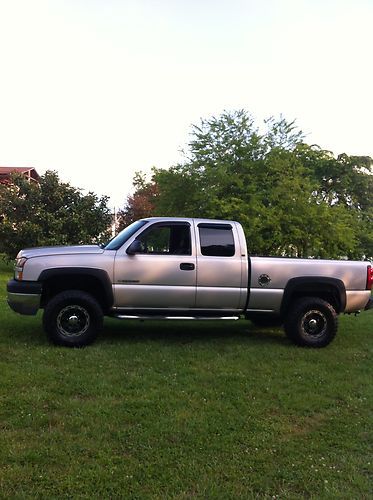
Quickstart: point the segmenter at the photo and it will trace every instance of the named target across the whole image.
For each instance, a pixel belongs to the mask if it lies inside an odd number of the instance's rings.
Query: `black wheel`
[[[323,347],[329,344],[334,338],[336,334],[338,326],[338,318],[335,310],[331,304],[324,300],[316,297],[305,297],[295,302],[289,311],[284,326],[288,338],[298,345],[312,347]]]
[[[103,313],[99,304],[92,296],[85,292],[77,290],[70,290],[60,293],[52,298],[45,308],[43,319],[43,325],[49,339],[55,344],[70,347],[81,347],[91,344],[97,336],[103,325]]]

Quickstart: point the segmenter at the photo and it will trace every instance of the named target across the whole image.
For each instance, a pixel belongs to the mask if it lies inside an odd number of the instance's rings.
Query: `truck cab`
[[[132,236],[125,244],[118,248],[110,242],[107,248],[116,248],[113,279],[115,303],[113,308],[130,310],[143,309],[167,309],[170,314],[174,310],[179,312],[192,310],[200,314],[206,311],[218,315],[237,314],[244,309],[248,290],[248,260],[245,240],[241,226],[233,221],[208,221],[200,219],[163,219],[152,218],[147,220],[141,231]]]

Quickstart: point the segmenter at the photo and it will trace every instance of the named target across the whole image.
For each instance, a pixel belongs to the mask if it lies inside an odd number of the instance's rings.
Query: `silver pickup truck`
[[[48,247],[22,250],[17,256],[14,279],[7,283],[8,303],[13,310],[22,314],[36,314],[39,308],[44,308],[43,324],[49,339],[59,345],[78,347],[92,343],[103,326],[103,315],[126,319],[236,320],[243,317],[261,326],[283,325],[287,336],[298,345],[322,348],[331,342],[337,332],[337,317],[339,313],[351,313],[373,307],[371,292],[373,281],[373,267],[367,262],[361,262],[261,257],[249,257],[242,225],[233,221],[181,218],[148,218],[134,222],[103,247],[95,246]]]

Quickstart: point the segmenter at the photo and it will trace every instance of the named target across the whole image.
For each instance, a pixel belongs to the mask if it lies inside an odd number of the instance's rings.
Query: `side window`
[[[226,224],[198,224],[202,256],[203,255],[208,256],[219,256],[230,257],[235,254],[235,250],[233,234],[231,225]]]
[[[191,243],[190,228],[189,224],[178,223],[174,224],[168,224],[162,223],[152,225],[149,229],[144,231],[137,239],[142,243],[142,254],[191,255]]]

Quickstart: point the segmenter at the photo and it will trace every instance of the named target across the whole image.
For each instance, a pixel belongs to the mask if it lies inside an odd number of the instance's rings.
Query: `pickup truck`
[[[234,320],[245,318],[260,326],[283,325],[286,334],[297,346],[322,347],[328,345],[337,334],[338,314],[356,312],[373,307],[371,292],[373,281],[373,267],[369,262],[261,257],[249,257],[243,228],[238,222],[225,220],[156,217],[143,219],[131,224],[104,246],[45,247],[21,250],[17,256],[14,278],[7,283],[8,304],[17,313],[35,315],[39,308],[44,309],[43,325],[49,339],[57,345],[80,347],[92,343],[102,328],[104,316],[113,316],[121,319],[214,320]]]

